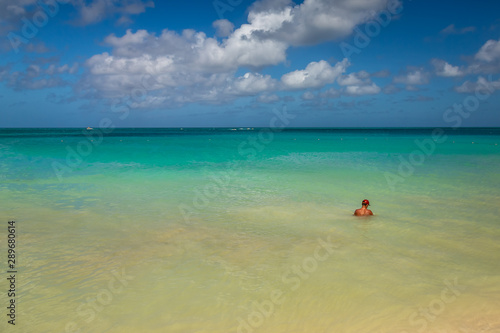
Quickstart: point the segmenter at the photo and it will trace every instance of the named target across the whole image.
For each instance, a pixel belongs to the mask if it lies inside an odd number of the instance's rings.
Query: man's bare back
[[[367,208],[369,204],[369,201],[365,199],[362,203],[362,207],[360,209],[356,209],[354,213],[355,216],[366,216],[373,215],[373,212]]]

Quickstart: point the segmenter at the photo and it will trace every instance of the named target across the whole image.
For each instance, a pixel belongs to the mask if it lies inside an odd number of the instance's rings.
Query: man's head
[[[365,199],[362,201],[362,206],[368,206],[369,204],[369,200]]]

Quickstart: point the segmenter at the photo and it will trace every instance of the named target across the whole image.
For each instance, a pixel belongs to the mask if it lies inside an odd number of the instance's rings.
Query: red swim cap
[[[366,204],[369,205],[369,200],[365,199],[362,201],[362,204]]]

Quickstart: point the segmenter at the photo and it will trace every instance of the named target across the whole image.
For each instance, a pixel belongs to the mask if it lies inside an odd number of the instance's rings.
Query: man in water
[[[369,205],[369,201],[366,199],[362,201],[362,206],[360,209],[356,209],[354,213],[355,216],[364,216],[373,215],[373,212],[367,208]]]

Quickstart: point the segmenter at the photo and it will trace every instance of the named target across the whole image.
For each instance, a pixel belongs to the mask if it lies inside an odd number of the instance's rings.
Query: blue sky
[[[496,1],[309,0],[294,2],[286,0],[205,0],[201,1],[105,0],[3,0],[0,4],[0,127],[98,127],[101,119],[110,119],[116,127],[165,127],[268,126],[274,109],[294,115],[291,127],[395,127],[402,126],[427,127],[500,126],[500,3]]]

